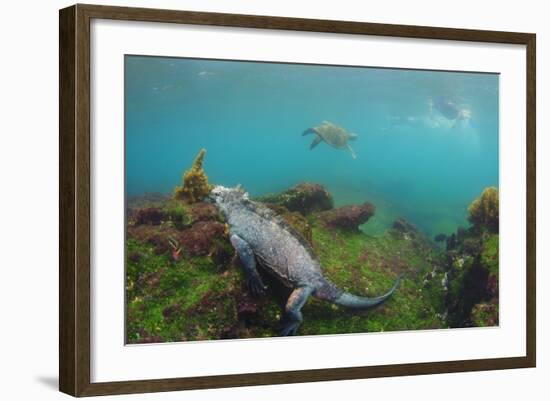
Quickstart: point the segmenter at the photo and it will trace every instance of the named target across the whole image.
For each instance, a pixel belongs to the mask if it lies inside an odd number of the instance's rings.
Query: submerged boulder
[[[281,193],[267,195],[257,198],[257,200],[265,203],[283,206],[290,212],[298,212],[305,215],[315,212],[325,211],[333,208],[333,198],[326,188],[321,185],[313,183],[301,183]]]
[[[233,338],[259,338],[277,335],[277,327],[289,295],[289,289],[260,268],[259,272],[267,287],[265,296],[256,298],[250,292],[239,266],[240,262],[228,238],[228,227],[215,206],[201,202],[192,203],[172,197],[156,205],[162,215],[159,219],[156,212],[142,212],[144,217],[139,222],[128,219],[126,243],[127,342],[132,343],[163,342]],[[389,230],[379,237],[365,235],[357,228],[374,216],[375,208],[371,203],[333,208],[332,197],[320,184],[301,184],[282,193],[261,199],[282,219],[310,242],[328,279],[344,290],[360,295],[373,296],[387,290],[397,275],[406,271],[405,283],[391,300],[392,306],[370,311],[367,319],[359,312],[349,312],[328,302],[312,299],[304,307],[305,319],[299,334],[307,335],[423,329],[445,327],[446,323],[440,312],[439,304],[444,305],[442,278],[447,273],[442,271],[433,279],[433,290],[422,284],[424,277],[434,270],[435,251],[428,242],[421,242],[422,234],[414,235],[414,242]],[[497,263],[493,248],[485,254],[486,263]],[[479,315],[483,317],[488,308],[479,306]],[[476,303],[491,302],[481,298]]]
[[[471,317],[472,323],[477,327],[484,327],[497,326],[499,323],[499,313],[498,300],[495,299],[490,302],[477,304],[472,308]]]
[[[160,192],[146,192],[141,195],[131,195],[127,197],[126,202],[127,207],[131,209],[145,208],[148,207],[157,206],[163,203],[169,199],[171,196]]]
[[[135,225],[160,225],[167,217],[166,213],[161,209],[157,207],[147,207],[149,208],[139,209],[134,213]]]
[[[349,205],[318,213],[317,216],[325,225],[334,228],[338,228],[346,230],[358,230],[359,225],[366,223],[375,213],[375,206],[371,203],[367,202],[362,205]]]
[[[402,234],[413,235],[417,234],[419,231],[417,227],[402,217],[398,217],[393,223],[392,225],[392,229]]]
[[[464,238],[457,242],[454,248],[446,252],[449,283],[449,293],[447,294],[448,322],[451,327],[486,326],[493,326],[498,324],[499,271],[499,238],[497,234],[482,234],[474,228],[465,231]]]
[[[228,242],[228,240],[225,225],[216,221],[199,221],[190,228],[179,232],[176,239],[184,251],[191,256],[205,256],[211,253],[216,247],[216,239],[224,240],[224,242]]]
[[[173,260],[180,260],[184,253],[190,257],[212,255],[217,262],[226,261],[228,253],[233,253],[224,248],[230,248],[226,227],[218,211],[214,205],[200,202],[190,205],[181,200],[169,199],[161,206],[135,210],[128,222],[127,232],[128,238],[152,245],[157,255],[166,254],[171,255]]]

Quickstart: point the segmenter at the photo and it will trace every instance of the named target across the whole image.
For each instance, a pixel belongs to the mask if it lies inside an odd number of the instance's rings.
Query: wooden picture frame
[[[535,225],[535,112],[536,34],[381,24],[357,22],[163,10],[87,5],[80,4],[60,10],[59,22],[60,34],[60,102],[59,106],[60,138],[60,192],[59,211],[60,221],[59,364],[59,391],[75,396],[87,396],[243,386],[367,378],[534,367],[536,363],[536,318]],[[527,93],[526,139],[527,143],[526,244],[526,356],[513,357],[358,367],[351,367],[225,375],[92,383],[90,377],[91,347],[90,318],[90,173],[90,67],[90,23],[92,19],[101,19],[282,30],[366,35],[524,45],[526,49]]]

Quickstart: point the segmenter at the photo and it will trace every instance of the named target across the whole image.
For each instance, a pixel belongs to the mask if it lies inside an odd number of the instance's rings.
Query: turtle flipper
[[[316,134],[316,133],[315,129],[311,128],[309,128],[303,132],[302,135],[303,136],[310,134]]]
[[[310,150],[311,150],[317,146],[322,140],[322,139],[318,134],[313,141],[310,146]]]
[[[353,159],[356,159],[357,157],[352,147],[348,144],[347,146],[351,153]]]

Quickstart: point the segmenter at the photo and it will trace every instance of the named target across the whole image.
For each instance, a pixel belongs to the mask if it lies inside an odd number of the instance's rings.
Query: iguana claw
[[[252,278],[247,280],[247,285],[249,290],[254,297],[258,297],[264,294],[267,288],[262,282],[260,279]]]
[[[291,321],[286,323],[281,323],[278,331],[280,336],[294,336],[297,334],[297,330],[300,325],[301,322],[295,322]]]

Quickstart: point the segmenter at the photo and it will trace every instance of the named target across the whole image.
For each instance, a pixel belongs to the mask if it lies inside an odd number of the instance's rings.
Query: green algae
[[[422,277],[431,270],[431,264],[427,261],[436,256],[433,249],[426,244],[415,242],[409,239],[398,239],[391,230],[379,237],[373,237],[361,233],[330,231],[314,223],[313,234],[314,245],[327,277],[342,289],[362,296],[376,296],[385,293],[391,286],[399,274],[405,273],[399,288],[385,304],[373,310],[363,311],[353,311],[338,307],[326,302],[313,299],[302,309],[305,317],[300,334],[329,334],[442,328],[446,325],[432,305],[431,298],[426,296],[422,290]]]
[[[191,225],[193,221],[189,211],[189,207],[183,202],[179,200],[174,199],[170,199],[164,204],[163,208],[173,224],[177,229],[182,229]]]
[[[225,329],[231,326],[236,317],[235,291],[240,284],[240,273],[236,270],[220,272],[213,261],[206,257],[185,258],[175,263],[165,256],[155,255],[151,247],[131,239],[127,241],[128,253],[141,255],[137,261],[127,258],[127,341],[131,343],[176,341],[221,338]]]
[[[499,237],[497,233],[497,235],[493,234],[484,239],[482,248],[481,257],[481,261],[488,269],[490,274],[498,277],[499,273]]]
[[[152,246],[129,238],[127,245],[127,337],[128,343],[162,342],[230,338],[269,337],[277,335],[278,322],[288,293],[278,290],[276,282],[265,277],[270,287],[262,299],[252,301],[257,303],[257,310],[244,318],[239,314],[239,305],[247,291],[241,269],[232,263],[218,264],[213,255],[202,257],[186,257],[176,263],[165,255],[156,255]],[[434,295],[422,291],[424,275],[431,270],[430,259],[435,258],[435,251],[427,244],[399,237],[390,231],[377,238],[360,233],[329,230],[314,219],[310,218],[313,245],[323,266],[325,275],[342,289],[358,295],[376,296],[386,292],[400,273],[407,274],[394,295],[385,305],[370,311],[352,311],[312,298],[303,309],[305,319],[300,331],[300,335],[332,334],[442,328],[445,324],[432,305]]]
[[[375,297],[385,293],[400,275],[404,275],[399,288],[387,302],[375,309],[364,311],[349,310],[312,297],[303,308],[304,321],[299,330],[300,335],[336,334],[431,329],[469,326],[494,326],[498,323],[498,234],[474,228],[456,231],[454,249],[442,250],[423,234],[405,221],[391,229],[380,231],[374,236],[358,231],[343,230],[326,227],[315,212],[304,215],[273,204],[273,209],[310,242],[321,263],[325,276],[343,290],[361,296]],[[127,343],[136,343],[211,340],[229,338],[256,338],[277,336],[279,324],[290,290],[283,287],[276,279],[260,271],[268,289],[262,297],[252,298],[247,289],[241,268],[225,232],[214,231],[205,238],[198,235],[204,224],[219,225],[224,222],[211,205],[197,203],[190,205],[178,199],[169,199],[158,206],[166,218],[159,226],[143,225],[129,229],[126,261]],[[204,253],[183,252],[176,258],[166,243],[172,235],[180,239],[180,244],[188,244],[183,240],[199,241]]]

